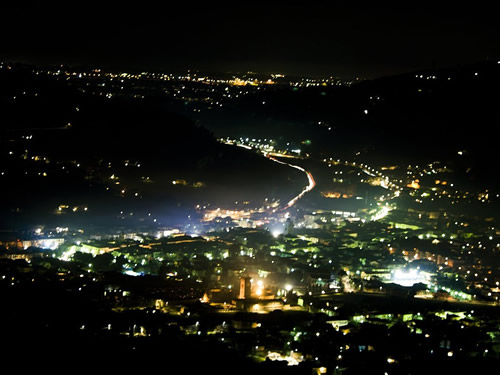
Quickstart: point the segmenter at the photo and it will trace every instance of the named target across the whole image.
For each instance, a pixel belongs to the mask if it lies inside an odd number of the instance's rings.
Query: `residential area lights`
[[[122,239],[102,236],[99,240],[79,233],[80,243],[73,243],[74,233],[71,227],[60,227],[52,233],[66,240],[45,254],[10,252],[9,256],[24,256],[29,261],[22,272],[14,275],[3,271],[5,288],[17,288],[40,276],[29,269],[44,261],[42,269],[45,275],[53,263],[57,281],[83,298],[101,299],[115,308],[115,313],[132,311],[130,327],[120,324],[110,315],[100,328],[82,320],[78,327],[91,334],[95,328],[130,337],[147,338],[156,334],[155,324],[145,324],[149,317],[175,319],[180,334],[208,341],[213,339],[226,345],[234,345],[243,334],[257,339],[246,354],[257,361],[282,361],[295,366],[307,361],[310,345],[329,345],[329,340],[335,338],[336,347],[330,349],[340,363],[348,363],[350,356],[368,350],[368,344],[356,344],[366,328],[375,325],[382,336],[389,341],[392,327],[405,327],[410,342],[428,345],[429,351],[439,352],[441,340],[432,340],[440,333],[433,328],[438,318],[446,331],[456,326],[462,332],[481,328],[483,323],[476,311],[497,306],[500,279],[487,264],[479,263],[468,265],[461,260],[470,251],[480,256],[483,249],[498,245],[498,238],[490,224],[486,240],[478,240],[461,233],[443,233],[430,229],[396,229],[394,224],[388,225],[387,219],[396,220],[396,211],[379,220],[385,232],[380,231],[379,224],[343,221],[336,224],[325,224],[325,229],[281,235],[281,231],[270,231],[263,228],[239,228],[225,232],[210,231],[195,238],[172,228],[148,235],[139,231],[122,235]],[[117,278],[107,281],[108,267],[131,278],[158,277],[176,288],[166,287],[154,298],[126,288],[130,280],[123,285],[115,285]],[[404,301],[408,309],[396,314],[392,312],[390,305],[381,303],[383,295]],[[374,298],[368,312],[355,305],[347,305],[352,298]],[[269,323],[280,325],[282,321],[290,326],[281,325],[278,341],[268,342]],[[394,352],[384,352],[383,361],[389,366],[396,366],[402,359]],[[481,355],[493,355],[486,336],[479,342]],[[316,353],[312,358],[318,366],[328,366],[328,357]],[[33,229],[34,235],[42,237],[50,232],[49,227],[39,227]],[[421,235],[420,242],[410,247],[405,237]],[[453,359],[460,355],[459,347],[446,348],[445,355],[453,351]],[[449,309],[444,312],[440,301],[461,302],[448,304]],[[441,255],[440,248],[450,243],[447,256]],[[418,314],[422,303],[426,305],[426,313]],[[200,301],[204,309],[199,309],[191,300]],[[200,270],[198,261],[205,265],[206,270]],[[346,314],[345,304],[354,312]],[[209,320],[203,311],[211,311]],[[216,324],[206,326],[213,318]],[[315,316],[324,320],[310,321]],[[54,256],[49,263],[45,257]],[[255,320],[245,321],[248,316]]]
[[[240,148],[241,154],[258,153],[268,163],[299,176],[297,185],[283,198],[273,193],[254,200],[234,198],[225,203],[195,199],[177,223],[165,225],[166,207],[139,209],[127,203],[128,197],[136,203],[143,197],[125,173],[134,168],[136,186],[153,186],[155,178],[146,160],[99,160],[104,169],[102,180],[120,204],[112,211],[119,224],[108,228],[79,226],[80,218],[92,215],[101,208],[90,203],[59,200],[51,205],[55,225],[40,222],[10,238],[3,233],[0,237],[0,291],[15,303],[4,303],[21,313],[9,315],[17,324],[6,328],[14,338],[30,330],[25,324],[26,305],[17,302],[27,291],[30,303],[42,309],[45,298],[58,306],[47,314],[30,314],[37,327],[55,327],[69,339],[71,330],[77,330],[71,348],[98,342],[105,342],[109,351],[123,346],[128,354],[149,350],[149,342],[162,342],[161,350],[188,342],[188,346],[218,351],[204,358],[228,357],[236,351],[264,368],[284,372],[288,365],[313,374],[348,374],[349,368],[372,358],[380,373],[402,372],[407,364],[442,362],[445,366],[500,358],[497,337],[500,279],[497,261],[500,244],[500,231],[494,211],[500,195],[490,187],[466,187],[451,169],[451,163],[435,162],[415,166],[385,165],[374,168],[360,161],[358,151],[353,162],[326,157],[317,163],[304,140],[303,146],[285,140],[242,136],[220,138],[221,143]],[[63,68],[51,71],[54,76],[72,82],[80,90],[94,90],[106,102],[117,100],[116,90],[134,81],[149,80],[173,83],[162,88],[186,104],[221,105],[251,90],[271,90],[284,76],[256,80],[250,77],[212,78],[192,72],[180,75],[162,75],[151,73],[111,75],[100,71],[69,73]],[[33,178],[46,182],[57,172],[85,174],[85,181],[94,181],[84,159],[59,162],[30,148],[33,135],[22,135],[26,148],[16,148],[12,140],[3,152],[7,160],[25,160],[33,165]],[[177,193],[189,188],[202,192],[204,184],[180,175],[168,176],[166,187]],[[313,87],[327,82],[305,80],[294,84]],[[53,319],[53,310],[75,321]],[[456,156],[466,158],[468,150],[459,150]],[[14,217],[22,213],[14,208],[10,213]],[[73,314],[85,305],[85,314]],[[269,105],[269,100],[258,100],[259,105]],[[86,86],[87,78],[99,84]],[[459,204],[468,209],[448,209]],[[75,107],[84,112],[84,104]]]

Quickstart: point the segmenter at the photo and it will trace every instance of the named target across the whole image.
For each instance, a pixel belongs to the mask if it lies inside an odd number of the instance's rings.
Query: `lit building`
[[[48,249],[52,250],[56,249],[64,243],[64,239],[62,238],[49,238],[45,239],[29,240],[22,241],[22,245],[24,249],[26,249],[32,246],[44,249]]]
[[[244,277],[240,278],[240,286],[239,299],[247,299],[251,297],[251,278],[249,277]]]

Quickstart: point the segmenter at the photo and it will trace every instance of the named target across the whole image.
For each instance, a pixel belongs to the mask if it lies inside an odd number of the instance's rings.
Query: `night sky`
[[[83,64],[112,69],[165,71],[195,69],[220,72],[231,71],[283,72],[289,74],[330,75],[351,78],[355,77],[370,78],[421,69],[479,62],[500,57],[500,24],[491,2],[477,1],[461,4],[449,2],[411,1],[392,6],[383,1],[371,6],[354,5],[354,1],[311,1],[298,5],[251,2],[234,2],[230,4],[207,2],[202,5],[191,2],[173,6],[165,2],[162,6],[146,0],[134,2],[107,2],[106,7],[97,1],[55,3],[49,1],[35,6],[0,5],[1,60],[30,63]]]

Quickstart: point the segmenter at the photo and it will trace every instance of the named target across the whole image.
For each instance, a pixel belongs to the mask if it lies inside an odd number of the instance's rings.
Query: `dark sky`
[[[314,75],[330,75],[351,78],[355,76],[367,78],[426,68],[472,63],[500,57],[500,23],[491,2],[475,1],[462,5],[446,1],[401,1],[392,6],[383,1],[372,1],[370,7],[354,1],[304,1],[302,5],[280,4],[276,2],[234,2],[229,5],[219,2],[206,2],[202,5],[187,1],[174,5],[146,0],[129,2],[100,2],[92,1],[57,3],[48,1],[36,6],[0,6],[1,59],[21,62],[87,64],[107,68],[167,71],[181,69],[195,69],[219,71],[246,71],[298,73]]]

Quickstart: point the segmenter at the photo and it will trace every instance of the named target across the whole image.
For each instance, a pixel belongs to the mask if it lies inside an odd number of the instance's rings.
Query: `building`
[[[244,277],[240,278],[240,286],[239,299],[247,299],[251,297],[251,278],[247,276],[248,277]]]
[[[56,249],[64,243],[64,238],[47,238],[45,239],[28,240],[22,241],[22,242],[23,249],[27,249],[30,247],[38,247],[38,248],[54,250]]]

